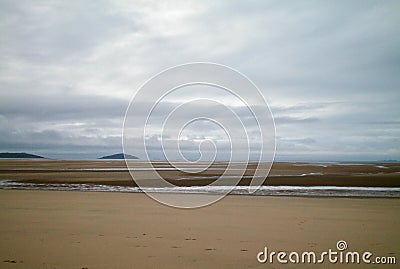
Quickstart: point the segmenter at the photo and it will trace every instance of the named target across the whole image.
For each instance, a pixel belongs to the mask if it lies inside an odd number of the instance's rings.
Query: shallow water
[[[331,197],[395,197],[400,198],[400,187],[348,187],[326,186],[311,186],[307,187],[301,186],[262,186],[253,194],[264,196],[308,196]],[[42,190],[73,191],[102,192],[124,192],[139,193],[144,191],[138,187],[114,186],[94,184],[60,184],[30,183],[17,182],[9,180],[0,180],[0,189]],[[194,187],[180,187],[158,188],[149,188],[145,189],[146,192],[163,193],[178,193],[215,194],[224,193],[233,187],[230,186],[198,186]],[[229,194],[242,195],[249,195],[249,186],[235,186]]]

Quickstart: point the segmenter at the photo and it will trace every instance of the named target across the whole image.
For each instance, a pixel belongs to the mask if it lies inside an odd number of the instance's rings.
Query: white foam
[[[92,184],[57,184],[29,183],[17,182],[9,180],[0,180],[0,189],[18,189],[41,190],[79,191],[110,192],[130,192],[134,193],[146,191],[155,193],[198,194],[215,194],[224,193],[231,190],[231,194],[242,195],[250,195],[249,190],[253,191],[257,189],[255,195],[270,196],[305,196],[340,197],[400,197],[400,187],[349,187],[327,186],[263,186],[259,187],[239,186],[202,186],[186,187],[150,188],[140,189],[139,187],[115,186]]]

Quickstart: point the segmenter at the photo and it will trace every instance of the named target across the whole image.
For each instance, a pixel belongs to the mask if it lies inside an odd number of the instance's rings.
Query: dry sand
[[[400,199],[309,198],[229,196],[214,205],[199,209],[190,210],[176,209],[164,206],[148,198],[145,194],[41,191],[0,190],[0,268],[311,268],[317,268],[309,265],[277,264],[259,264],[255,256],[266,246],[273,250],[322,252],[330,249],[336,249],[337,240],[346,240],[351,251],[371,251],[376,255],[395,256],[400,263]],[[346,266],[338,264],[332,265],[326,261],[320,268],[398,268],[399,265],[358,265]]]

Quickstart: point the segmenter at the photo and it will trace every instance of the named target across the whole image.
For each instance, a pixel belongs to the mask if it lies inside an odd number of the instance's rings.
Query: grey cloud
[[[79,57],[89,52],[92,48],[105,41],[114,38],[126,30],[135,31],[139,28],[128,18],[113,12],[112,6],[108,6],[108,3],[104,1],[96,2],[54,1],[31,4],[30,1],[20,1],[18,5],[14,3],[5,1],[2,5],[2,14],[8,18],[3,25],[7,47],[7,52],[31,60],[41,62],[58,62],[61,60],[67,60],[71,57]]]
[[[303,158],[367,158],[374,159],[386,156],[390,159],[399,158],[399,111],[400,32],[399,1],[363,1],[341,2],[300,1],[294,2],[284,1],[154,2],[98,1],[94,3],[67,1],[2,1],[0,9],[0,30],[2,34],[0,65],[0,149],[35,149],[54,154],[67,149],[67,145],[82,144],[81,156],[93,156],[97,150],[95,145],[108,150],[120,148],[120,138],[123,116],[130,97],[151,76],[170,66],[193,61],[210,61],[228,65],[242,72],[255,82],[271,105],[271,110],[275,117],[278,140],[278,156]],[[153,115],[161,120],[169,108],[168,104]],[[222,117],[229,117],[214,107],[207,107]],[[243,121],[249,126],[255,124],[246,116]],[[307,143],[301,139],[313,139],[315,143]]]
[[[127,105],[129,101],[123,99],[100,96],[78,95],[62,94],[64,95],[54,94],[32,94],[28,97],[14,93],[5,93],[0,101],[0,114],[11,119],[14,117],[22,117],[31,120],[39,121],[60,120],[78,120],[110,118],[123,118]]]
[[[275,117],[275,123],[278,125],[282,124],[299,123],[310,123],[318,121],[318,119],[316,118],[311,117],[309,118],[305,118],[287,117]]]
[[[369,125],[373,124],[371,125],[392,125],[397,126],[395,125],[400,125],[400,121],[388,121],[382,120],[384,121],[377,121],[363,122],[363,124]]]
[[[46,130],[44,131],[27,131],[9,134],[3,131],[0,132],[1,137],[0,146],[0,151],[28,151],[48,157],[63,158],[74,158],[78,157],[91,158],[97,158],[110,152],[122,152],[121,141],[121,137],[116,136],[102,137],[94,137],[82,135],[77,135],[71,136],[70,134],[54,130]]]

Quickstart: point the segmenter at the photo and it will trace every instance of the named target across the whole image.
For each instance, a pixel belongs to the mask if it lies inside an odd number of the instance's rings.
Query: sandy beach
[[[19,190],[0,190],[0,268],[311,268],[397,268],[400,261],[400,213],[400,198],[381,198],[291,197],[230,195],[213,205],[197,209],[178,209],[169,207],[156,202],[143,193]],[[0,160],[0,180],[50,184],[87,183],[89,187],[98,184],[121,186],[136,186],[122,161],[8,160]],[[267,180],[263,185],[312,186],[318,185],[337,186],[375,186],[400,187],[399,167],[397,163],[327,163],[275,163]],[[271,251],[301,252],[314,251],[317,255],[330,249],[337,251],[336,243],[341,240],[346,240],[349,251],[370,252],[376,257],[395,257],[398,264],[332,264],[327,258],[322,264],[294,263],[280,264],[276,260],[272,263],[259,263],[256,256],[267,247]],[[180,184],[208,184],[211,178],[221,173],[224,168],[224,163],[214,164],[210,170],[199,176],[172,170],[164,163],[158,161],[155,165],[163,175]],[[246,173],[251,174],[253,168],[250,164]],[[138,160],[137,169],[141,169],[143,164]],[[247,184],[245,177],[240,184]],[[189,176],[195,177],[184,180]]]
[[[5,0],[0,3],[1,62],[0,68],[0,269],[223,269],[276,268],[307,269],[312,268],[400,269],[400,1],[134,1],[77,1],[59,0],[21,1]]]
[[[193,210],[174,209],[157,203],[144,194],[44,191],[0,190],[0,268],[311,268],[311,264],[259,264],[255,256],[266,247],[276,251],[311,251],[320,252],[330,249],[336,249],[336,243],[340,240],[345,240],[352,251],[370,251],[375,255],[400,257],[399,243],[400,239],[400,199],[316,198],[230,196],[211,206]],[[323,268],[398,268],[398,265],[331,264],[326,261]]]

